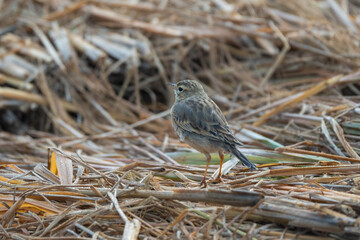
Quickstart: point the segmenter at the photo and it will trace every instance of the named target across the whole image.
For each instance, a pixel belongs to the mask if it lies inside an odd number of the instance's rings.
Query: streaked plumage
[[[233,154],[245,165],[250,169],[253,170],[257,169],[255,165],[244,156],[241,152],[237,150],[237,146],[242,145],[233,135],[223,114],[219,108],[207,95],[199,82],[191,80],[184,80],[172,85],[174,89],[176,99],[171,111],[172,124],[176,132],[180,139],[199,151],[206,155],[208,162],[202,183],[206,184],[205,179],[208,166],[211,158],[209,153],[218,152],[221,159],[219,179],[221,175],[221,168],[223,160],[223,152],[225,151]]]

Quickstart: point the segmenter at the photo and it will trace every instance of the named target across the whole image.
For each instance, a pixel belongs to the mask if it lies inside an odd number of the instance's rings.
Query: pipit
[[[207,159],[207,164],[203,178],[200,184],[206,186],[206,177],[208,168],[211,158],[210,153],[218,152],[221,161],[220,166],[219,174],[215,181],[221,180],[221,170],[224,158],[224,152],[228,152],[234,155],[246,166],[251,170],[255,170],[258,168],[240,152],[236,147],[242,145],[233,135],[223,114],[217,105],[207,95],[199,82],[192,80],[183,80],[175,84],[169,83],[174,88],[175,98],[175,102],[171,110],[171,118],[173,127],[182,142],[184,142],[205,155]]]

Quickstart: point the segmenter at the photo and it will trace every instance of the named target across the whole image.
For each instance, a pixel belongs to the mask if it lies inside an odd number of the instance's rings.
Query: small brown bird
[[[233,135],[223,114],[219,108],[207,95],[199,82],[192,80],[183,80],[175,84],[169,83],[174,89],[176,99],[171,111],[172,124],[181,141],[186,143],[205,155],[207,159],[207,166],[201,184],[206,185],[206,176],[209,163],[211,159],[210,153],[217,152],[221,160],[220,167],[220,171],[217,180],[221,180],[221,170],[224,157],[224,151],[229,152],[236,156],[247,167],[252,170],[256,170],[257,168],[253,163],[244,156],[241,152],[237,150],[237,146],[242,145]]]

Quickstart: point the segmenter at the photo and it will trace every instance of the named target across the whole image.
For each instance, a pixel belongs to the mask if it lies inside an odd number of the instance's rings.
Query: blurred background
[[[0,84],[0,129],[17,134],[33,134],[37,131],[60,135],[74,136],[73,129],[84,136],[108,131],[123,124],[131,124],[167,110],[173,101],[173,95],[167,83],[187,79],[195,79],[203,82],[207,92],[220,106],[230,120],[238,126],[245,124],[254,124],[262,114],[273,107],[331,77],[340,74],[351,74],[359,68],[359,3],[355,1],[263,1],[226,1],[222,0],[196,1],[47,1],[38,0],[29,1],[1,1],[0,30]],[[336,115],[347,106],[354,106],[359,100],[359,87],[356,77],[327,89],[325,93],[295,105],[289,112],[300,115],[309,115],[321,117],[325,114]],[[294,127],[298,117],[288,114],[273,114],[270,129],[278,134],[284,125],[289,124],[288,132]],[[156,120],[142,125],[137,128],[159,134],[172,133],[167,117],[160,117]]]

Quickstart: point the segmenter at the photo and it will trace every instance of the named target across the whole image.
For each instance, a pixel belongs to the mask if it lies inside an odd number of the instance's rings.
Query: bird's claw
[[[207,183],[205,178],[204,177],[200,183],[200,187],[206,188],[207,187]]]
[[[218,183],[219,182],[224,183],[224,181],[219,175],[216,179],[212,180],[210,180],[210,183]]]

